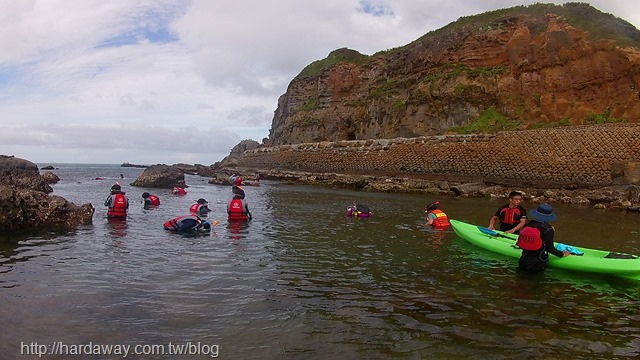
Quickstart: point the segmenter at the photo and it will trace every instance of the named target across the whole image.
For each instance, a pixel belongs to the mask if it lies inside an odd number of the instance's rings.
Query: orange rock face
[[[326,68],[318,75],[295,78],[279,100],[268,141],[269,145],[291,144],[308,142],[425,136],[443,134],[451,127],[467,124],[475,119],[485,110],[492,107],[509,119],[520,122],[523,129],[534,123],[570,122],[575,125],[585,124],[588,116],[602,114],[632,122],[640,120],[640,51],[634,47],[621,47],[613,40],[604,39],[594,40],[589,32],[571,26],[564,17],[554,14],[522,15],[504,17],[480,26],[475,23],[421,38],[404,47],[373,56],[365,63],[342,63]]]

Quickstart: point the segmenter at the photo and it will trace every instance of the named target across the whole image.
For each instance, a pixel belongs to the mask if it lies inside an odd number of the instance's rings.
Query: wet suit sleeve
[[[252,220],[252,215],[250,211],[249,210],[248,205],[245,201],[244,206],[245,212],[247,213],[248,219],[248,220]]]
[[[558,257],[562,257],[564,256],[563,252],[556,249],[554,245],[554,238],[555,230],[551,227],[545,230],[542,236],[545,246],[546,251]]]
[[[112,200],[112,196],[110,194],[105,201],[104,206],[110,207],[109,206],[111,205]]]

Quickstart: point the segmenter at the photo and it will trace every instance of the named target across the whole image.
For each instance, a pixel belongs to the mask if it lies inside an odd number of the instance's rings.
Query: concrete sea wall
[[[246,168],[334,173],[407,176],[444,179],[451,178],[490,182],[507,185],[530,186],[547,186],[602,187],[617,183],[631,183],[629,171],[638,171],[636,165],[640,163],[640,123],[566,127],[487,134],[430,136],[426,137],[310,143],[264,147],[246,151],[238,161],[238,166]]]

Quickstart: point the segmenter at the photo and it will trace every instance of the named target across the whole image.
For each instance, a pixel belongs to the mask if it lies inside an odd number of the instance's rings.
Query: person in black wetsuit
[[[529,213],[533,219],[529,221],[521,231],[515,244],[522,249],[522,254],[518,262],[519,269],[530,272],[537,272],[545,269],[549,258],[549,253],[561,258],[571,254],[567,251],[562,252],[556,249],[554,245],[554,241],[555,229],[549,223],[556,220],[557,217],[551,205],[542,202],[537,209]]]

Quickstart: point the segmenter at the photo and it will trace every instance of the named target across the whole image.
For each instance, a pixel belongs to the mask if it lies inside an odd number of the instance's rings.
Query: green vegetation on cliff
[[[628,22],[611,14],[602,12],[587,3],[574,2],[561,5],[538,3],[526,6],[522,5],[500,9],[471,16],[461,17],[456,21],[437,30],[428,33],[410,44],[406,45],[407,47],[430,38],[450,33],[465,28],[476,28],[487,31],[498,29],[502,26],[502,22],[506,21],[510,17],[525,14],[539,16],[545,16],[549,14],[555,14],[564,17],[570,25],[588,32],[591,39],[608,39],[616,41],[620,46],[630,46],[640,48],[640,31]],[[546,29],[531,29],[538,32]]]
[[[510,120],[500,113],[493,106],[483,111],[476,119],[475,119],[464,125],[451,127],[448,130],[453,133],[460,134],[485,133],[495,133],[499,131],[511,131],[518,130],[518,127],[522,125],[522,121]]]
[[[321,74],[322,71],[340,63],[347,63],[362,64],[369,60],[369,56],[359,53],[358,51],[346,48],[341,48],[333,51],[324,59],[315,61],[305,67],[297,77],[299,78],[316,76]]]

